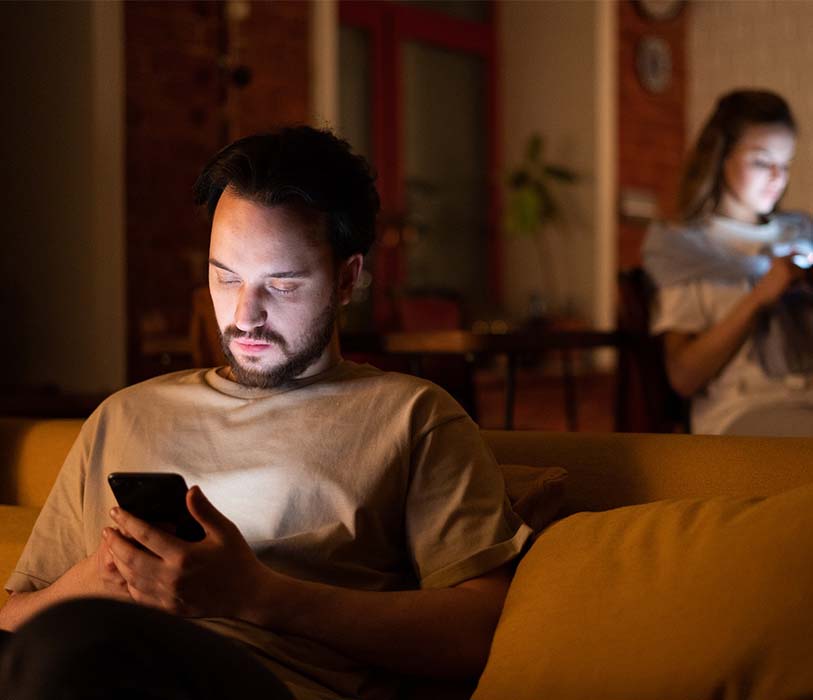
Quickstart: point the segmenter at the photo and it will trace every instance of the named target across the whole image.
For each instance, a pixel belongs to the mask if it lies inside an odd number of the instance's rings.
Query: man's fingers
[[[157,572],[160,559],[150,552],[141,550],[132,542],[122,536],[116,529],[106,528],[105,539],[115,568],[129,583],[133,583],[136,578],[143,579],[153,577]]]
[[[120,508],[116,507],[111,510],[110,515],[122,533],[126,533],[126,537],[137,542],[147,549],[160,557],[164,557],[176,550],[178,545],[178,540],[159,528],[155,527]],[[120,533],[119,539],[123,538]]]

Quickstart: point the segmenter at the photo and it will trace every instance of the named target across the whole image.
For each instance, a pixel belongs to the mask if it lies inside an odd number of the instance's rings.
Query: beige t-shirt
[[[227,380],[213,370],[192,370],[162,376],[122,390],[107,400],[87,420],[62,469],[7,587],[11,592],[42,589],[96,549],[114,500],[105,479],[112,471],[173,471],[182,474],[190,486],[197,483],[215,506],[236,524],[261,560],[279,572],[307,580],[362,590],[390,590],[447,587],[487,572],[518,555],[531,532],[509,508],[499,470],[473,422],[447,394],[429,382],[344,361],[328,371],[276,390],[251,389]],[[390,697],[394,680],[313,641],[280,635],[239,620],[211,619],[201,623],[250,644],[299,697]]]

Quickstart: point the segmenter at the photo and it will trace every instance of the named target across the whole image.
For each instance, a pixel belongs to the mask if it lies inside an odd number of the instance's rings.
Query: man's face
[[[336,265],[325,235],[325,217],[302,207],[285,205],[268,207],[243,199],[228,188],[220,198],[213,219],[210,247],[209,285],[224,350],[234,379],[244,385],[267,388],[282,385],[294,378],[312,375],[327,369],[339,359],[334,329],[339,303],[347,303],[361,263],[361,256],[355,256]]]

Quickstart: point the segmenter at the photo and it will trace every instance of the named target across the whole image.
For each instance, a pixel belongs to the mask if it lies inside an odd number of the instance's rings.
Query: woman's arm
[[[698,334],[669,331],[664,334],[664,343],[666,370],[672,387],[682,396],[689,398],[705,387],[733,357],[751,332],[758,312],[763,308],[774,303],[791,284],[805,275],[805,271],[792,264],[790,257],[774,259],[772,266],[750,292],[744,296],[724,318],[707,330]]]

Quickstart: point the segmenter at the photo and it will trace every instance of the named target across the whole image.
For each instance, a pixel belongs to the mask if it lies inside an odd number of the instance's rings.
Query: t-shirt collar
[[[291,381],[282,386],[273,388],[261,388],[245,386],[222,375],[227,368],[223,366],[210,369],[205,373],[204,378],[207,384],[217,391],[232,397],[244,399],[259,399],[266,398],[296,390],[309,385],[319,382],[332,380],[344,373],[348,362],[340,359],[335,365],[322,372],[303,378],[298,378]]]

